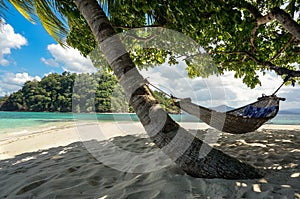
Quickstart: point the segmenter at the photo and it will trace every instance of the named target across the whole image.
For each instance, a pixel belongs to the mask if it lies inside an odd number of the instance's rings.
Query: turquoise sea
[[[0,112],[0,133],[7,133],[16,132],[37,130],[42,129],[49,128],[60,125],[73,124],[71,123],[78,120],[89,121],[97,121],[101,122],[112,121],[139,121],[136,114],[86,114],[60,113],[38,112]],[[281,114],[279,113],[276,118],[268,122],[273,124],[288,125],[300,125],[300,114]],[[183,114],[178,115],[170,115],[173,119],[179,122],[202,122],[199,119],[189,115]]]

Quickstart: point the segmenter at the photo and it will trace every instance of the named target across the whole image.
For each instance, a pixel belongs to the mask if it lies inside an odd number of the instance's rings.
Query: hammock
[[[233,134],[242,134],[255,131],[266,122],[275,117],[279,110],[279,104],[280,100],[284,101],[286,98],[280,98],[275,95],[284,84],[289,80],[291,76],[287,76],[284,81],[279,87],[273,94],[269,96],[263,95],[262,97],[258,98],[256,102],[250,104],[230,111],[225,112],[221,112],[201,106],[192,103],[190,98],[180,99],[166,93],[157,87],[152,84],[148,81],[145,82],[168,96],[174,99],[178,100],[174,104],[181,109],[188,113],[197,117],[210,126],[219,130],[225,132]]]
[[[267,96],[264,95],[255,102],[245,106],[229,111],[225,112],[221,112],[197,105],[191,102],[189,98],[184,99],[180,99],[174,104],[186,112],[199,118],[204,122],[212,127],[224,132],[235,134],[241,134],[251,132],[256,130],[266,122],[276,116],[279,110],[279,100],[285,100],[284,98],[280,98],[275,95]]]

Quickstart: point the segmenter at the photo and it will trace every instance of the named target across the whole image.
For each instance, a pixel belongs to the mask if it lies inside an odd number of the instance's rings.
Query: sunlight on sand
[[[265,174],[263,178],[251,180],[233,180],[194,178],[186,175],[173,163],[152,143],[139,123],[111,123],[100,124],[102,133],[99,137],[98,124],[80,124],[80,127],[70,126],[29,134],[16,134],[6,138],[2,134],[0,149],[0,192],[0,198],[29,198],[33,197],[44,198],[96,198],[100,199],[127,198],[271,198],[300,198],[300,128],[296,126],[287,126],[276,129],[276,126],[265,126],[256,132],[240,135],[232,135],[225,133],[215,133],[218,137],[213,139],[207,135],[214,131],[205,126],[200,130],[191,130],[192,134],[201,139],[206,140],[220,150],[240,160],[263,170]],[[195,128],[193,124],[186,124],[186,127]]]

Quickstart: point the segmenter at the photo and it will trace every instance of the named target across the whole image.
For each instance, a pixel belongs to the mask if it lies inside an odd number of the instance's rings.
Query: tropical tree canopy
[[[191,1],[187,2],[177,1],[107,1],[107,10],[110,21],[118,32],[122,32],[130,29],[144,27],[162,27],[172,29],[180,32],[190,37],[200,44],[213,58],[221,74],[225,71],[235,71],[235,77],[239,78],[243,78],[244,83],[253,88],[260,83],[257,73],[259,71],[274,70],[280,75],[286,76],[299,77],[300,73],[298,73],[300,56],[300,29],[299,20],[300,0],[282,1],[241,1],[237,0]],[[90,45],[96,43],[86,23],[82,20],[81,25],[71,26],[71,31],[67,39],[68,44],[79,49],[85,56],[96,46]],[[138,53],[134,58],[135,62],[139,65],[147,60],[151,60],[155,65],[165,61],[162,57],[170,56],[172,52],[162,53],[158,50],[148,49]],[[190,67],[194,70],[188,72],[190,77],[201,76],[206,76],[196,67]],[[90,39],[84,40],[77,40],[83,34]],[[155,53],[155,59],[149,57],[149,50]],[[193,63],[187,62],[187,66]],[[88,31],[90,36],[86,36]]]
[[[244,83],[253,88],[260,83],[257,73],[259,71],[273,70],[282,76],[300,77],[298,69],[300,57],[300,26],[299,22],[300,0],[294,0],[284,1],[280,0],[272,1],[262,0],[256,1],[236,0],[190,1],[186,2],[178,1],[164,1],[160,0],[148,1],[116,0],[118,1],[99,1],[102,6],[106,11],[110,21],[117,32],[123,32],[130,29],[146,27],[163,27],[178,31],[190,37],[200,44],[213,59],[218,68],[218,73],[222,74],[225,71],[235,71],[235,77],[243,79]],[[86,56],[96,47],[96,41],[85,20],[80,13],[72,0],[52,1],[14,1],[9,1],[28,19],[33,22],[39,18],[46,29],[60,44],[65,45],[65,39],[68,45],[78,49]],[[144,49],[130,55],[139,67],[145,63],[155,65],[164,63],[167,58],[173,58],[172,53],[156,49]],[[189,57],[184,57],[189,69],[189,77],[206,76],[193,62]],[[1,7],[5,9],[4,1],[0,1]],[[172,64],[177,64],[175,60],[170,59]]]

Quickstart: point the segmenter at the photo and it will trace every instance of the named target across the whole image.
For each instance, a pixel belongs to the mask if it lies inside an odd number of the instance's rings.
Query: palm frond
[[[5,0],[0,0],[0,26],[2,22],[1,18],[4,18],[5,17],[5,13],[4,13],[7,9],[8,11],[8,8],[4,1]]]
[[[38,17],[45,29],[60,45],[65,46],[64,40],[68,34],[68,26],[67,26],[65,21],[64,16],[59,13],[56,7],[55,1],[34,0],[34,4],[36,12],[36,13]]]
[[[59,13],[66,18],[67,18],[67,21],[70,28],[70,30],[72,26],[76,26],[82,24],[84,21],[84,19],[80,12],[74,3],[73,0],[58,0],[60,1],[55,1],[55,5],[53,5],[57,10],[58,14]]]
[[[18,11],[20,13],[28,20],[33,23],[37,22],[36,21],[33,17],[35,16],[36,12],[35,13],[34,1],[22,0],[9,0],[9,1]]]
[[[108,6],[110,1],[108,0],[98,0],[99,5],[101,6],[103,10],[108,10]]]
[[[4,11],[2,10],[7,10],[8,7],[7,6],[4,0],[0,0],[0,10],[1,8],[0,12]]]

